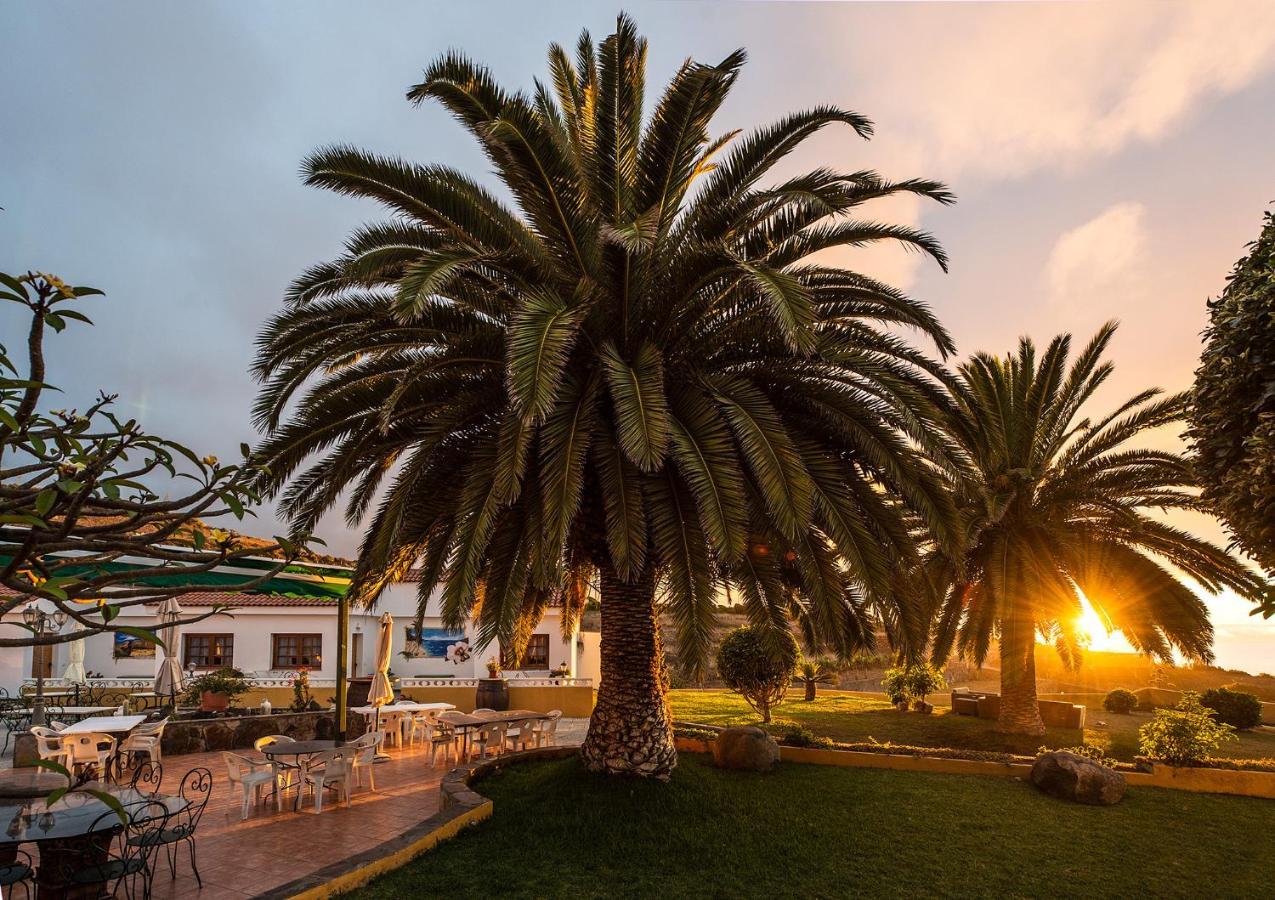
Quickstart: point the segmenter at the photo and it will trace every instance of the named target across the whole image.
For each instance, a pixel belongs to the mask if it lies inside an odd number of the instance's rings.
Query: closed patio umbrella
[[[62,677],[65,683],[76,685],[76,698],[78,703],[79,693],[79,686],[85,684],[87,680],[84,664],[85,654],[85,641],[81,639],[70,643],[68,649],[68,663]]]
[[[158,635],[162,643],[163,658],[154,683],[154,693],[159,696],[169,695],[175,700],[176,693],[183,688],[183,673],[174,649],[178,636],[178,630],[175,623],[179,618],[182,611],[176,597],[170,597],[160,606],[159,617],[161,624]]]
[[[367,703],[376,707],[375,728],[379,730],[379,719],[380,707],[391,702],[393,698],[393,690],[388,675],[392,654],[393,632],[393,619],[389,612],[384,612],[380,618],[375,660],[375,669],[369,691]]]

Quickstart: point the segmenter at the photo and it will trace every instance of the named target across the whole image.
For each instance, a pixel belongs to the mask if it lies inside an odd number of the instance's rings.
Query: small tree
[[[930,663],[924,662],[917,662],[889,669],[884,673],[882,681],[883,689],[892,703],[896,705],[911,705],[918,709],[924,708],[928,694],[946,688],[946,682],[940,670]]]
[[[730,632],[719,645],[716,659],[719,676],[728,687],[741,694],[748,704],[761,715],[764,722],[771,722],[771,708],[783,700],[789,686],[799,653],[795,639],[789,633],[769,631],[746,625]]]
[[[1140,753],[1145,757],[1177,766],[1197,765],[1205,760],[1226,741],[1235,739],[1234,728],[1215,719],[1211,710],[1203,706],[1196,692],[1186,692],[1175,708],[1157,710],[1152,721],[1141,727],[1138,732]]]
[[[1239,547],[1269,572],[1275,572],[1275,213],[1267,211],[1263,229],[1247,256],[1237,262],[1222,295],[1209,303],[1210,322],[1204,333],[1205,343],[1193,393],[1188,434],[1195,450],[1194,468],[1204,488],[1202,496],[1225,522]],[[1275,592],[1269,591],[1258,607],[1267,618],[1275,614]]]
[[[50,605],[72,626],[64,631],[1,636],[0,647],[43,645],[72,641],[103,632],[120,632],[157,642],[152,631],[118,624],[120,610],[158,602],[178,594],[228,590],[225,584],[200,584],[197,576],[243,556],[278,555],[279,563],[232,587],[244,591],[264,583],[304,551],[304,541],[276,538],[277,544],[248,548],[226,531],[205,527],[202,522],[230,515],[242,520],[258,497],[252,485],[261,472],[248,461],[249,449],[244,445],[245,464],[223,466],[214,455],[201,457],[179,444],[144,432],[134,420],[122,421],[111,412],[114,395],[101,394],[85,411],[40,408],[44,392],[53,389],[46,381],[44,341],[48,331],[61,332],[72,322],[92,323],[72,303],[102,293],[94,288],[74,287],[47,273],[30,272],[17,278],[0,272],[0,298],[24,306],[30,313],[26,371],[22,373],[0,345],[0,584],[9,591],[0,597],[0,616],[38,600]],[[222,605],[178,618],[174,625],[192,624],[226,609]],[[155,479],[168,481],[161,497]]]
[[[815,660],[802,660],[798,666],[794,679],[804,686],[804,700],[810,702],[816,699],[817,685],[834,685],[838,683],[842,666],[834,659],[826,657]]]

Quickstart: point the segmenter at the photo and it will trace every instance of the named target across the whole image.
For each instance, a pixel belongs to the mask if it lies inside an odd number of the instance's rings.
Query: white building
[[[174,649],[184,670],[197,672],[231,665],[259,678],[280,677],[305,667],[316,685],[335,682],[337,644],[337,598],[348,584],[348,570],[291,566],[257,592],[194,593],[178,597],[185,616],[219,605],[232,608],[181,628]],[[372,674],[380,616],[387,611],[395,619],[391,670],[396,676],[468,679],[486,675],[486,660],[501,655],[498,646],[472,650],[475,631],[450,632],[442,627],[437,594],[428,604],[421,635],[415,635],[417,585],[406,582],[387,586],[374,609],[351,609],[347,674],[352,678]],[[598,679],[598,635],[573,633],[564,640],[560,628],[560,610],[551,606],[535,630],[523,659],[503,665],[507,679],[542,678],[564,670],[573,677]],[[100,634],[86,639],[84,667],[91,677],[152,679],[159,669],[160,653],[153,645],[119,634]],[[21,684],[42,672],[46,678],[59,678],[69,662],[69,642],[49,647],[0,648],[0,686],[15,694]],[[117,624],[153,628],[158,625],[153,605],[122,610]],[[216,574],[243,579],[243,569],[225,569]]]

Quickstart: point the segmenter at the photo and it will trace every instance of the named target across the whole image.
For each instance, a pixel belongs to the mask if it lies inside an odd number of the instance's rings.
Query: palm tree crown
[[[755,624],[786,629],[794,616],[810,641],[844,654],[871,637],[873,607],[887,609],[892,564],[912,552],[903,503],[944,536],[954,516],[939,479],[916,461],[913,446],[930,442],[938,366],[889,330],[900,325],[918,329],[946,355],[951,339],[924,305],[871,278],[811,258],[820,251],[894,240],[946,263],[941,247],[926,233],[853,216],[866,201],[902,192],[950,202],[939,183],[823,169],[767,182],[774,168],[804,140],[832,123],[871,135],[864,116],[828,106],[798,112],[742,138],[734,130],[713,138],[708,128],[745,62],[742,50],[713,65],[684,62],[643,122],[645,42],[623,16],[615,33],[596,45],[582,34],[574,58],[557,45],[549,53],[550,82],[527,94],[501,90],[487,70],[452,52],[433,63],[407,97],[441,102],[475,138],[516,205],[511,208],[458,170],[385,158],[344,146],[320,150],[304,163],[307,183],[384,203],[394,218],[353,232],[344,256],[306,272],[260,338],[258,422],[270,433],[264,450],[285,510],[298,523],[312,523],[348,490],[347,518],[357,524],[376,505],[361,550],[355,585],[365,599],[411,564],[422,566],[421,601],[441,585],[444,617],[453,626],[474,615],[482,642],[517,643],[548,602],[564,601],[568,628],[595,571],[602,576],[606,659],[606,584],[659,584],[688,660],[705,659],[718,589],[741,593]]]
[[[1070,336],[1055,337],[1039,360],[1032,341],[1022,339],[1017,354],[1003,359],[980,353],[961,366],[950,382],[951,410],[948,426],[964,463],[952,486],[968,538],[959,558],[936,552],[927,565],[931,584],[943,590],[941,613],[935,627],[934,660],[945,659],[954,644],[981,663],[996,631],[1001,635],[1002,678],[1024,676],[1031,667],[1036,634],[1051,640],[1070,663],[1078,661],[1082,592],[1109,629],[1119,629],[1138,651],[1170,661],[1175,650],[1192,659],[1211,660],[1212,629],[1205,604],[1175,573],[1182,572],[1211,593],[1228,587],[1246,594],[1261,586],[1252,573],[1223,550],[1166,523],[1156,511],[1202,508],[1188,461],[1175,452],[1128,448],[1128,442],[1152,429],[1183,421],[1185,395],[1162,396],[1158,389],[1144,390],[1098,419],[1082,418],[1082,408],[1113,371],[1101,358],[1116,328],[1105,325],[1068,368]],[[1036,716],[1034,684],[1026,713],[1002,699],[1002,714]]]

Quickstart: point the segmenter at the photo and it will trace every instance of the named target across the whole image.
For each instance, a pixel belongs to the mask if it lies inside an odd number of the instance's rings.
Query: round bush
[[[1253,729],[1261,723],[1261,704],[1257,697],[1251,694],[1224,688],[1215,688],[1207,691],[1201,696],[1200,701],[1203,706],[1213,711],[1214,717],[1219,721],[1239,729]]]
[[[719,676],[728,687],[737,692],[763,717],[763,721],[770,722],[770,708],[782,700],[790,683],[799,653],[795,639],[787,632],[772,632],[746,625],[731,632],[719,644],[716,661]]]
[[[1138,707],[1138,698],[1133,692],[1123,689],[1114,689],[1107,694],[1103,702],[1103,708],[1109,712],[1121,714],[1128,714]]]

